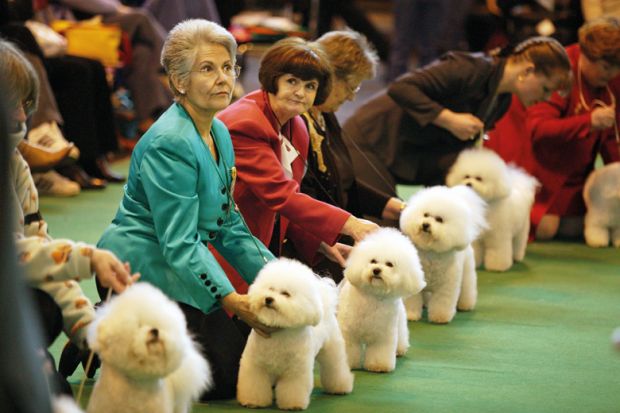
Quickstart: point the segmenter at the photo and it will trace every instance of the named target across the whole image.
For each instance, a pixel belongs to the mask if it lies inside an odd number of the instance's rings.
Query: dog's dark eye
[[[439,223],[443,223],[444,221],[442,217],[438,216],[439,217],[435,217],[435,220]]]
[[[480,182],[482,181],[482,178],[480,176],[476,176],[475,179]]]
[[[384,264],[388,267],[393,267],[393,263],[389,261],[388,261]]]
[[[424,213],[424,217],[427,218],[430,216],[429,213]]]
[[[376,259],[372,259],[370,262],[370,263],[375,264],[377,263],[377,260]]]
[[[464,179],[469,179],[470,177],[470,175],[466,175],[465,174]]]
[[[290,297],[290,293],[287,291],[281,291],[281,295],[282,295],[286,297]]]

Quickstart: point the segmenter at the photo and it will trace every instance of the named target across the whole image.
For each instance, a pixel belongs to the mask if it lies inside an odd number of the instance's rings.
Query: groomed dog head
[[[145,282],[141,282],[133,285],[99,309],[95,319],[88,328],[88,341],[91,348],[98,353],[103,363],[108,364],[134,379],[148,379],[163,378],[177,369],[181,363],[186,349],[193,345],[186,329],[186,320],[180,308],[157,288]]]
[[[483,148],[463,150],[445,178],[448,186],[465,185],[470,187],[487,202],[504,198],[510,194],[511,188],[511,177],[506,164],[494,151]]]
[[[297,261],[282,258],[270,262],[261,270],[249,289],[248,294],[251,309],[256,314],[259,321],[268,326],[286,328],[292,328],[318,324],[323,316],[323,305],[321,297],[321,289],[319,277],[308,267]]]
[[[372,295],[384,297],[405,297],[420,292],[426,285],[421,265],[418,256],[417,251],[409,239],[395,229],[389,228],[383,228],[368,235],[353,248],[347,260],[344,275],[351,284]]]
[[[464,249],[476,239],[482,230],[486,228],[485,213],[485,202],[470,188],[463,186],[457,186],[453,188],[442,186],[435,186],[420,191],[412,196],[401,215],[400,222],[400,228],[413,242],[418,249],[440,253]]]

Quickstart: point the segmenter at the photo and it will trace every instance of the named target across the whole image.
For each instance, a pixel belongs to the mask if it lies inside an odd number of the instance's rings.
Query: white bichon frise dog
[[[408,238],[395,229],[384,228],[370,234],[355,246],[348,257],[338,307],[338,319],[346,344],[349,366],[376,372],[386,372],[394,370],[397,356],[405,355],[409,347],[409,334],[405,310],[402,298],[418,293],[425,287],[424,277],[416,249]]]
[[[429,320],[434,323],[449,323],[454,317],[456,310],[469,311],[474,309],[477,298],[477,278],[472,243],[486,226],[484,215],[485,203],[473,190],[464,186],[449,188],[442,185],[421,190],[412,197],[401,214],[400,223],[401,230],[411,239],[417,249],[424,272],[427,285],[423,292],[405,300],[408,319],[413,321],[420,320],[424,303],[427,307]]]
[[[522,170],[512,165],[508,165],[492,150],[481,148],[462,151],[447,175],[446,181],[448,186],[465,185],[470,187],[487,202],[486,218],[489,226],[474,243],[474,247],[477,267],[484,263],[485,269],[492,271],[505,271],[511,268],[513,261],[522,261],[525,256],[530,227],[530,212],[533,204],[538,181]]]
[[[347,364],[344,343],[335,315],[337,303],[337,289],[332,279],[322,279],[313,273],[311,269],[297,261],[286,259],[280,259],[269,263],[261,270],[249,289],[248,293],[251,309],[264,325],[280,328],[268,338],[262,337],[252,330],[241,358],[237,390],[237,399],[241,405],[254,408],[272,406],[275,386],[275,402],[280,409],[293,410],[302,410],[308,407],[314,382],[313,368],[315,358],[319,362],[321,383],[325,392],[335,394],[351,393],[353,386],[353,376]]]
[[[87,409],[87,413],[185,413],[189,411],[192,403],[211,383],[211,375],[208,363],[202,356],[188,333],[184,315],[178,306],[153,285],[142,282],[133,285],[99,309],[93,323],[89,326],[88,337],[89,347],[98,353],[102,363],[100,377],[94,387]]]
[[[620,249],[620,162],[614,162],[596,170],[591,173],[586,182],[583,194],[587,209],[585,220],[584,234],[587,245],[594,247],[607,247],[610,242],[616,247]]]

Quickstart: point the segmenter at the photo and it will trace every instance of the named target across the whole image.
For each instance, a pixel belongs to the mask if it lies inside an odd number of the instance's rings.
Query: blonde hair
[[[620,20],[616,17],[607,16],[594,20],[583,25],[579,30],[579,44],[581,50],[589,60],[596,61],[601,59],[615,66],[620,66]]]
[[[313,105],[319,105],[325,102],[331,90],[332,67],[324,51],[317,44],[295,37],[283,39],[277,42],[269,49],[261,59],[259,71],[259,81],[263,90],[273,94],[278,93],[277,81],[280,77],[287,73],[304,80],[316,79],[319,84]]]
[[[39,90],[39,79],[33,67],[23,54],[19,51],[17,47],[11,43],[0,39],[0,78],[3,84],[8,87],[8,104],[15,106],[21,104],[28,103],[28,107],[24,109],[30,114],[35,111],[38,102]]]
[[[195,61],[199,46],[205,44],[213,44],[220,45],[227,49],[233,64],[236,60],[237,43],[231,33],[218,24],[202,19],[190,19],[179,23],[170,31],[163,46],[161,57],[161,63],[168,75],[170,87],[173,93],[177,97],[181,95],[172,81],[172,77],[176,77],[179,82],[184,82],[189,76],[192,67]]]
[[[333,67],[335,76],[341,79],[346,79],[352,77],[358,77],[362,79],[372,79],[376,74],[376,70],[378,63],[378,56],[376,51],[363,35],[353,30],[347,29],[347,30],[327,32],[316,41],[324,50]]]

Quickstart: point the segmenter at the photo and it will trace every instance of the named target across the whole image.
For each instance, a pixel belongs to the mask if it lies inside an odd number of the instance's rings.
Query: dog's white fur
[[[584,234],[587,245],[594,247],[607,247],[611,242],[613,246],[620,248],[620,162],[615,162],[595,170],[591,173],[586,182],[583,194],[587,209],[585,220]]]
[[[53,413],[85,413],[79,407],[72,397],[64,395],[59,396],[52,398],[52,407]]]
[[[340,296],[337,316],[346,344],[349,366],[376,372],[388,372],[394,370],[397,356],[405,355],[409,347],[409,335],[405,310],[402,298],[418,293],[425,287],[424,276],[416,249],[408,238],[395,229],[384,228],[370,234],[354,247],[347,260]]]
[[[201,355],[188,333],[184,315],[178,306],[153,285],[142,282],[132,286],[99,309],[93,323],[89,326],[88,337],[89,347],[98,353],[102,363],[100,377],[94,387],[87,409],[87,413],[119,413],[123,412],[142,413],[184,413],[189,411],[192,403],[211,383],[211,375],[208,363]]]
[[[421,294],[417,294],[405,300],[408,319],[414,321],[421,319],[423,304],[427,306],[429,320],[434,323],[449,323],[453,318],[457,309],[463,311],[474,310],[477,298],[477,278],[473,248],[471,244],[486,227],[484,201],[470,188],[463,186],[452,187],[438,186],[420,190],[409,201],[400,218],[400,228],[412,241],[416,247],[424,270],[427,286]]]
[[[486,218],[489,226],[473,244],[476,258],[476,265],[479,266],[484,262],[485,269],[492,271],[505,271],[511,268],[513,261],[522,261],[525,255],[530,227],[530,212],[533,204],[538,181],[522,170],[512,165],[507,165],[494,151],[483,148],[463,150],[447,175],[446,181],[448,186],[465,185],[470,187],[487,202]]]
[[[319,363],[321,383],[325,392],[335,394],[351,393],[353,386],[353,376],[347,364],[344,343],[335,315],[337,303],[337,289],[332,279],[322,279],[313,273],[311,269],[297,261],[285,259],[269,262],[260,272],[248,291],[251,310],[255,313],[259,321],[268,326],[281,328],[268,338],[263,337],[252,331],[242,355],[237,390],[237,400],[245,407],[263,407],[272,406],[274,386],[276,403],[280,409],[298,410],[307,409],[314,382],[313,370],[315,357]]]

